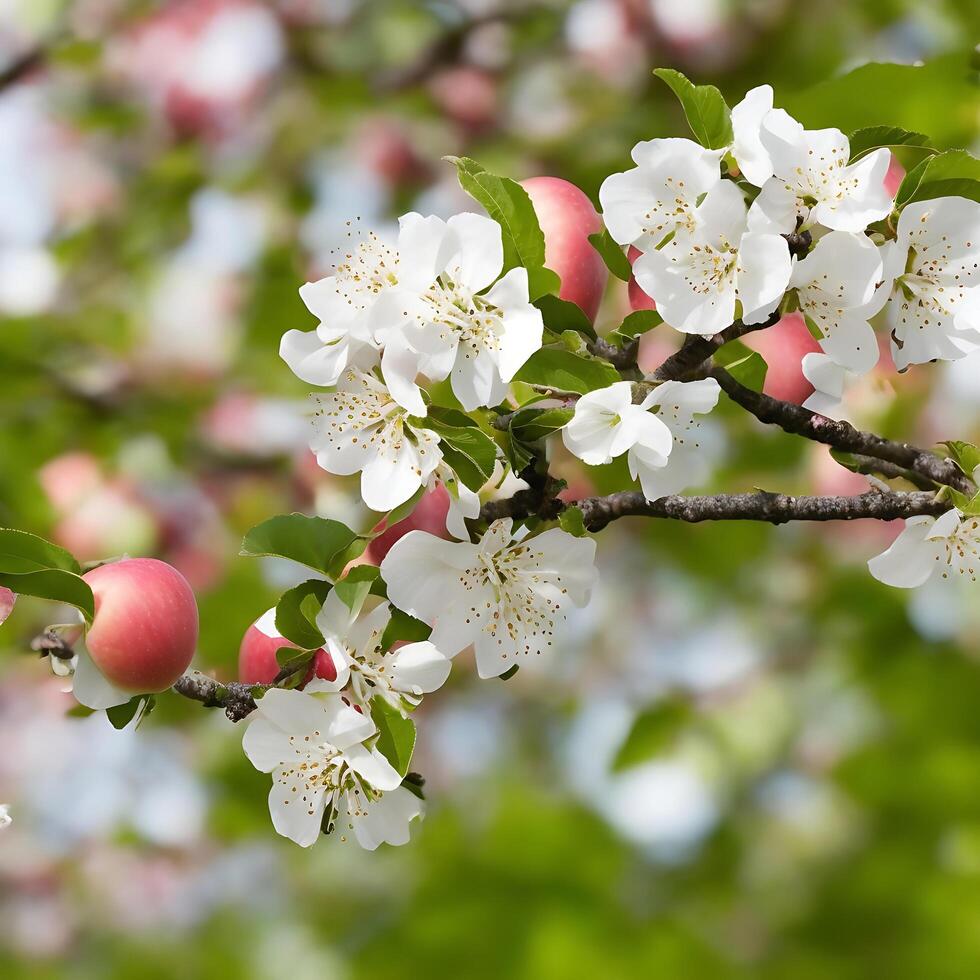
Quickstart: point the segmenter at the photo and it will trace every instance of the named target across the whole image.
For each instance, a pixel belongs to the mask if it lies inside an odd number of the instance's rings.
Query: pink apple
[[[583,309],[590,321],[595,320],[608,278],[608,271],[603,260],[588,240],[588,235],[602,231],[602,222],[590,199],[574,184],[556,177],[540,176],[520,182],[530,197],[545,239],[545,257],[547,266],[561,277],[560,298],[575,303]]]
[[[631,277],[628,284],[628,294],[631,311],[650,310],[657,309],[654,301],[640,286],[635,277]],[[631,266],[642,253],[636,247],[631,245],[628,250],[627,256]]]
[[[434,490],[425,492],[408,516],[385,530],[370,542],[365,554],[368,563],[379,565],[393,545],[408,532],[416,529],[444,538],[449,538],[446,527],[446,518],[450,503],[449,493],[443,485],[439,484]]]
[[[813,387],[802,373],[802,361],[805,354],[820,351],[820,347],[809,331],[800,313],[786,315],[772,327],[747,335],[744,339],[745,345],[760,353],[767,362],[768,368],[763,391],[771,397],[801,405],[813,392]]]
[[[2,624],[9,616],[13,609],[16,602],[16,594],[4,587],[0,587],[0,624]]]
[[[247,629],[241,643],[239,654],[239,680],[248,684],[270,684],[281,670],[275,653],[282,647],[298,648],[278,632],[275,625],[275,607],[268,610]],[[336,668],[329,653],[322,648],[315,653],[314,661],[304,682],[309,681],[314,675],[327,680],[336,680]]]
[[[199,624],[198,611],[194,594],[184,577],[170,565],[155,559],[125,559],[95,568],[84,575],[94,594],[96,612],[86,640],[88,650],[100,671],[116,687],[135,693],[159,692],[171,686],[189,666],[197,644]]]

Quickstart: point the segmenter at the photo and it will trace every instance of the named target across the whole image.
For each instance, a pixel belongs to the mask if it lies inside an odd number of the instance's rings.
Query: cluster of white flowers
[[[596,575],[594,564],[595,542],[555,528],[522,541],[513,541],[511,520],[492,523],[479,545],[448,541],[416,529],[394,544],[381,566],[392,605],[433,627],[431,639],[387,649],[384,637],[392,612],[386,601],[365,613],[364,596],[348,605],[335,590],[329,593],[316,619],[336,675],[332,680],[315,677],[301,690],[271,689],[257,699],[257,710],[244,735],[243,748],[256,769],[274,774],[269,804],[275,830],[303,846],[314,844],[323,829],[332,830],[340,823],[340,837],[346,840],[348,830],[363,848],[374,849],[381,843],[402,844],[409,840],[409,823],[422,814],[422,802],[380,750],[372,708],[377,698],[406,719],[425,696],[441,687],[450,675],[450,659],[472,643],[481,677],[494,677],[509,671],[523,657],[548,649],[570,606],[587,604]]]
[[[362,496],[369,507],[383,512],[399,505],[436,478],[442,455],[439,436],[426,427],[427,407],[421,383],[449,379],[455,396],[466,411],[501,403],[515,374],[542,344],[542,315],[529,301],[527,270],[517,267],[501,276],[504,260],[501,227],[490,218],[461,212],[447,220],[412,213],[402,216],[397,243],[390,247],[374,235],[351,231],[351,247],[332,275],[302,288],[301,296],[322,323],[315,332],[287,331],[279,353],[301,380],[335,390],[313,397],[317,408],[313,449],[322,468],[337,474],[361,473]]]
[[[880,147],[851,163],[849,139],[838,129],[809,130],[773,104],[772,87],[761,85],[732,110],[733,143],[713,151],[686,139],[652,139],[633,147],[634,169],[608,177],[600,190],[605,222],[615,241],[640,249],[633,273],[668,324],[685,333],[714,334],[740,317],[746,324],[761,323],[778,309],[801,309],[823,351],[805,355],[802,370],[817,390],[807,406],[831,413],[839,403],[847,376],[864,374],[878,363],[879,347],[869,319],[884,309],[896,366],[962,357],[980,345],[980,204],[957,196],[909,204],[901,211],[893,240],[871,227],[891,216],[895,205],[884,184],[890,150]],[[798,253],[792,255],[784,236],[796,235]],[[732,160],[740,177],[736,181],[725,163]]]

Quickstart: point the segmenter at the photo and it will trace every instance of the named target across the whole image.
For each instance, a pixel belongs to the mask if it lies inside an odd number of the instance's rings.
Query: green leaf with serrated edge
[[[624,282],[628,282],[632,274],[631,265],[622,247],[611,236],[605,228],[602,232],[593,233],[587,237],[589,241],[602,258],[609,271],[615,276]]]
[[[416,732],[414,722],[409,718],[404,717],[381,697],[376,696],[371,701],[371,717],[378,729],[376,747],[403,778],[407,774],[415,744]]]
[[[436,433],[439,437],[443,458],[467,487],[477,492],[492,475],[496,458],[496,445],[493,439],[477,426],[447,425],[433,413],[415,423]]]
[[[504,272],[519,265],[528,271],[530,299],[534,299],[549,292],[557,292],[560,287],[560,279],[554,272],[545,269],[545,242],[533,205],[527,192],[516,181],[488,173],[481,165],[469,158],[452,156],[444,158],[455,165],[460,184],[464,190],[484,207],[488,215],[501,226],[504,255]]]
[[[879,148],[913,147],[923,151],[934,152],[928,145],[930,139],[927,135],[892,126],[872,126],[856,130],[849,135],[850,153],[849,163],[853,163]]]
[[[966,516],[980,516],[980,491],[971,498],[948,486],[942,485],[936,495],[936,500],[940,502],[947,502]]]
[[[654,74],[668,85],[680,101],[691,129],[698,141],[704,146],[711,149],[721,149],[732,142],[733,134],[729,108],[718,88],[708,85],[696,86],[681,73],[672,69],[660,68],[654,70]]]
[[[531,448],[509,431],[498,433],[496,437],[513,472],[519,474],[534,460],[534,453]]]
[[[595,340],[596,335],[593,325],[582,309],[574,303],[549,294],[542,296],[535,300],[534,305],[542,314],[545,328],[558,336],[568,329]]]
[[[0,572],[0,585],[9,589],[19,595],[31,596],[72,605],[80,610],[89,624],[95,616],[94,596],[88,583],[79,576],[66,570],[58,569],[45,570],[16,574]]]
[[[546,347],[538,350],[518,372],[517,378],[527,383],[550,387],[560,391],[566,391],[584,394],[597,389],[604,388],[621,380],[620,375],[613,366],[606,361],[577,354],[562,348]]]
[[[613,771],[619,771],[644,762],[672,747],[692,716],[690,705],[683,700],[671,700],[662,703],[640,714],[635,720],[626,738],[614,758],[612,766]]]
[[[715,355],[715,362],[726,369],[741,385],[761,393],[765,381],[767,370],[767,365],[764,359],[758,352],[752,351],[739,341],[730,341],[721,348]]]
[[[276,556],[292,560],[324,574],[334,574],[338,560],[350,554],[360,544],[361,551],[367,541],[340,522],[319,517],[310,517],[297,513],[278,515],[254,527],[246,534],[239,553],[245,557]]]
[[[931,157],[924,161],[907,173],[896,195],[896,205],[901,208],[911,203],[943,197],[961,197],[980,202],[980,160],[964,150],[950,150]]]
[[[387,652],[396,641],[417,642],[427,640],[431,634],[431,627],[392,605],[390,619],[381,637],[382,650]]]
[[[106,709],[106,716],[114,728],[118,730],[124,729],[136,716],[145,697],[137,695],[126,702]]]
[[[570,408],[522,408],[513,414],[510,424],[510,431],[520,440],[525,443],[533,443],[564,427],[570,421],[574,414],[574,410]]]
[[[15,529],[0,528],[0,572],[19,574],[50,569],[59,569],[77,574],[81,573],[81,567],[75,558],[66,550],[36,535]]]
[[[980,464],[980,448],[965,441],[945,441],[941,444],[947,448],[949,455],[965,475],[972,478],[976,469]]]
[[[310,579],[283,593],[276,606],[275,625],[279,633],[301,650],[315,649],[322,645],[324,638],[315,625],[315,614],[311,618],[307,600],[313,599],[317,612],[331,590],[331,583],[318,579]]]
[[[574,506],[568,506],[561,513],[559,517],[559,524],[562,529],[571,534],[577,537],[583,537],[587,535],[587,531],[584,524],[584,518],[582,510],[578,507]]]
[[[613,339],[621,339],[629,341],[655,328],[663,323],[663,319],[656,310],[638,310],[625,317],[623,321],[609,336]]]

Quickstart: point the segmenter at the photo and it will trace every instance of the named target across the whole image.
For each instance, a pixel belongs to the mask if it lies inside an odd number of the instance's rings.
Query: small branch
[[[21,80],[43,64],[46,58],[47,51],[45,47],[39,46],[25,52],[10,63],[0,72],[0,92]]]
[[[763,491],[749,493],[696,496],[671,495],[650,502],[639,492],[622,492],[603,497],[586,498],[574,504],[582,510],[585,526],[591,531],[599,531],[617,518],[633,516],[673,519],[691,523],[724,520],[748,520],[779,524],[794,521],[831,521],[865,519],[888,520],[923,515],[938,516],[950,508],[948,503],[937,500],[935,494],[923,492],[906,493],[874,491],[851,497],[829,496],[791,496]]]
[[[698,369],[722,346],[749,333],[768,328],[779,321],[781,315],[777,310],[766,320],[756,324],[746,324],[741,321],[736,321],[724,330],[714,335],[688,335],[680,349],[669,357],[646,379],[655,382],[670,380],[679,380]]]
[[[845,421],[833,420],[792,403],[781,401],[743,386],[722,368],[713,368],[710,373],[730,398],[764,423],[777,425],[785,431],[846,451],[886,461],[917,474],[933,483],[947,485],[972,496],[975,491],[973,484],[951,460],[942,459],[934,454],[911,445],[887,440],[874,434],[858,430]]]
[[[187,698],[201,702],[206,707],[222,707],[229,719],[234,722],[240,721],[257,708],[254,695],[263,693],[266,688],[261,685],[249,685],[239,682],[222,683],[196,670],[179,678],[172,688],[175,692]]]
[[[637,367],[637,357],[639,346],[639,336],[620,348],[601,337],[588,343],[587,348],[590,353],[607,361],[620,371],[629,371]]]
[[[870,476],[881,476],[891,479],[903,479],[922,490],[936,491],[936,482],[920,474],[887,461],[856,453],[852,455],[851,466],[845,467],[853,472]]]

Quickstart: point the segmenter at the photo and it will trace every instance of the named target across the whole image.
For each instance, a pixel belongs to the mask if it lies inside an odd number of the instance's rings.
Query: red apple
[[[370,542],[366,550],[367,563],[379,565],[393,545],[408,532],[417,529],[444,538],[449,538],[446,527],[446,518],[450,503],[449,492],[440,484],[433,490],[425,493],[408,516],[385,530]],[[374,529],[382,526],[383,522]]]
[[[628,284],[628,297],[632,311],[653,310],[657,307],[654,301],[641,287],[634,277],[631,277]],[[642,253],[639,249],[631,245],[628,250],[627,256],[631,266]]]
[[[772,327],[747,335],[744,339],[744,344],[762,355],[768,366],[764,388],[764,393],[781,400],[802,404],[813,392],[814,388],[802,373],[802,361],[805,354],[820,351],[820,347],[809,331],[800,313],[786,315]]]
[[[275,607],[268,610],[247,629],[243,637],[239,653],[239,680],[248,684],[270,684],[281,670],[275,653],[282,647],[298,648],[278,632],[275,625]],[[317,651],[312,665],[304,683],[314,676],[331,681],[336,679],[337,672],[330,654],[322,648]]]
[[[4,587],[0,587],[0,624],[2,624],[9,616],[13,609],[16,602],[16,595],[10,590]]]
[[[595,320],[608,278],[608,271],[603,260],[588,240],[588,235],[602,231],[602,222],[590,199],[574,184],[556,177],[540,176],[526,179],[520,183],[530,197],[545,239],[545,257],[547,266],[561,277],[560,298],[575,303],[583,309],[590,321]]]
[[[86,638],[87,648],[99,670],[115,687],[135,693],[159,692],[171,686],[189,666],[197,644],[199,623],[197,606],[194,594],[184,577],[170,565],[155,559],[126,559],[94,568],[83,576],[92,589],[95,599],[95,616]]]

